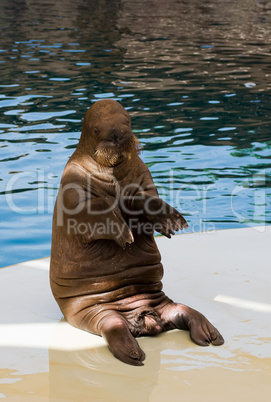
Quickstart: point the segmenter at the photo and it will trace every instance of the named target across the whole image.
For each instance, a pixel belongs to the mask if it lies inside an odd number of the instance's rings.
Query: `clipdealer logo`
[[[47,173],[41,170],[34,171],[23,172],[11,176],[6,185],[5,191],[5,198],[7,207],[13,212],[21,215],[52,214],[55,204],[56,197],[59,189],[56,183],[56,176],[52,173]],[[192,232],[213,232],[215,229],[215,223],[210,221],[209,217],[211,216],[209,199],[211,194],[216,188],[216,183],[205,185],[198,185],[191,183],[178,186],[174,171],[172,169],[167,176],[169,177],[167,186],[159,186],[159,194],[160,198],[165,199],[185,216],[192,215],[199,218],[189,225]],[[233,219],[237,222],[259,231],[264,231],[266,216],[266,177],[265,172],[260,174],[256,174],[234,186],[230,191],[226,200]],[[130,184],[124,189],[120,187],[119,183],[115,179],[114,186],[116,196],[107,207],[111,211],[119,202],[124,211],[126,207],[125,198],[129,192],[136,192],[144,191],[136,184]],[[73,207],[65,207],[62,202],[62,212],[60,211],[58,224],[63,225],[63,213],[66,213],[71,219],[79,213],[84,206],[82,202]],[[29,186],[29,182],[37,183],[36,191],[31,191],[31,204],[26,204],[24,193],[26,187]],[[250,200],[250,210],[243,208],[243,202],[245,198]],[[75,185],[76,191],[80,194],[88,190]],[[100,214],[102,212],[91,209],[90,213],[95,214]],[[70,191],[70,186],[64,187],[64,191]],[[137,212],[130,210],[126,211],[132,215]],[[91,176],[88,186],[91,188]]]

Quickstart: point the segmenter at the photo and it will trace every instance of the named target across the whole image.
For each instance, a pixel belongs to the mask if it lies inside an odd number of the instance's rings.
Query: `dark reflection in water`
[[[3,0],[0,5],[0,75],[0,106],[1,112],[0,133],[1,235],[2,245],[1,266],[49,255],[50,247],[52,210],[63,167],[76,145],[80,134],[82,117],[93,101],[107,97],[119,100],[131,113],[135,132],[144,146],[143,159],[149,166],[161,195],[185,213],[190,225],[190,232],[236,227],[261,225],[271,222],[270,200],[271,170],[270,134],[271,14],[271,2],[258,0],[228,1],[134,0],[63,1]]]

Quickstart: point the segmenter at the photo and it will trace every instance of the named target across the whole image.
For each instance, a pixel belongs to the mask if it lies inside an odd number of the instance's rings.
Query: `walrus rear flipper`
[[[137,341],[130,332],[127,321],[119,313],[111,311],[110,314],[103,317],[99,324],[100,326],[101,334],[106,341],[110,350],[116,358],[127,364],[135,366],[142,366],[145,359],[145,354],[139,346]]]

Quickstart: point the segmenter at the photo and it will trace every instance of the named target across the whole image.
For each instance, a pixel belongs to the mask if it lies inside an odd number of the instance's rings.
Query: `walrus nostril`
[[[118,140],[120,145],[124,145],[128,140],[126,136],[122,135],[123,136],[120,136]]]
[[[128,139],[126,135],[122,132],[119,133],[117,134],[118,133],[112,134],[114,135],[110,138],[112,138],[112,142],[118,146],[121,146],[125,145],[126,142],[128,142]]]
[[[112,134],[111,139],[112,137],[112,142],[113,142],[118,145],[121,145],[123,141],[123,133],[122,131],[118,132],[117,132],[115,130],[111,132],[113,133]]]

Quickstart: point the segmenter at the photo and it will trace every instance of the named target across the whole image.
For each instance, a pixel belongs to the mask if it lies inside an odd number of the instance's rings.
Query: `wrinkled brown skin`
[[[137,152],[132,152],[132,157],[120,156],[115,166],[102,166],[96,161],[97,147],[104,144],[121,155],[121,151],[134,135],[131,130],[129,113],[117,102],[112,100],[101,100],[92,105],[85,115],[82,133],[78,146],[65,167],[54,211],[50,273],[51,287],[56,300],[67,321],[75,327],[103,336],[115,357],[127,364],[138,366],[143,365],[145,356],[135,337],[158,334],[172,329],[189,330],[191,339],[197,344],[202,346],[223,344],[223,338],[215,327],[200,313],[182,304],[175,303],[166,296],[162,290],[163,269],[159,251],[153,236],[153,230],[149,233],[141,233],[134,228],[129,228],[129,217],[135,219],[137,223],[161,224],[159,232],[169,237],[176,231],[188,226],[185,219],[174,209],[160,199],[148,168],[139,157]],[[96,229],[82,233],[68,232],[68,221],[72,217],[78,224],[90,223],[92,228],[98,223],[111,222],[116,225],[122,225],[123,230],[120,237],[110,231],[101,233]],[[133,182],[141,187],[131,186],[120,198],[116,192],[116,188],[122,189]],[[145,202],[151,200],[148,207],[156,213],[151,214],[144,209]],[[87,212],[89,207],[99,213],[94,215]],[[111,206],[106,213],[98,214],[107,207]],[[127,206],[131,214],[124,210],[123,205]],[[65,186],[75,187],[67,190]],[[76,205],[81,211],[75,211]]]

